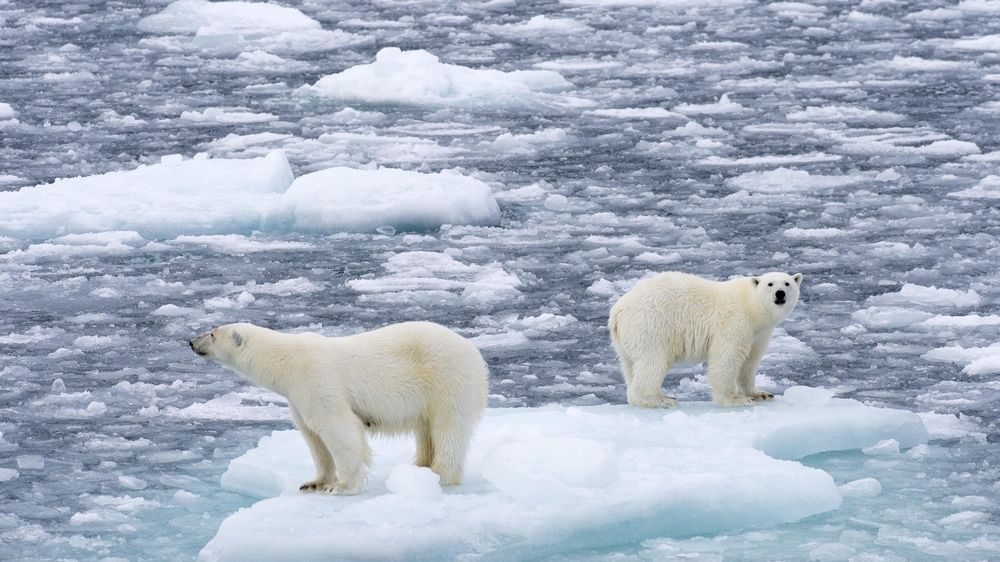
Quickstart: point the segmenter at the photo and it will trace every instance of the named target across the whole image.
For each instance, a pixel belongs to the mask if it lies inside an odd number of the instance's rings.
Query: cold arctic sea
[[[403,320],[431,320],[451,326],[479,344],[491,368],[491,409],[622,404],[626,396],[604,324],[610,303],[644,275],[673,268],[721,279],[771,270],[805,274],[801,303],[777,332],[757,384],[778,394],[793,386],[821,387],[870,406],[917,412],[931,434],[925,445],[886,439],[860,450],[828,445],[840,423],[786,435],[815,454],[782,457],[828,473],[844,501],[801,517],[740,487],[745,480],[697,481],[681,490],[692,506],[764,505],[760,520],[683,525],[637,537],[637,519],[616,520],[611,500],[604,535],[630,537],[591,548],[532,530],[546,560],[997,560],[1000,552],[1000,6],[997,0],[776,2],[745,0],[601,0],[454,2],[282,1],[283,11],[264,4],[0,0],[0,560],[193,560],[231,515],[265,497],[219,484],[231,461],[291,424],[284,401],[191,354],[186,339],[213,325],[237,320],[339,336]],[[348,193],[318,202],[316,192],[289,186],[292,177],[340,166],[370,169],[371,190],[352,194],[344,172],[331,172],[327,183]],[[699,366],[675,370],[665,384],[693,417],[710,395]],[[775,497],[812,490],[791,465],[787,478],[763,471]],[[598,505],[612,454],[580,485]],[[57,179],[134,169],[142,171],[44,187]],[[485,559],[506,534],[467,547]],[[379,167],[446,175],[400,179]],[[729,412],[721,424],[754,423],[756,414]],[[573,502],[551,512],[549,522],[573,519]],[[690,511],[682,504],[658,518],[682,520]],[[615,446],[615,424],[593,439]],[[305,546],[285,531],[288,550]],[[719,463],[701,451],[690,462]],[[659,427],[637,417],[629,427]],[[684,422],[690,436],[704,427]]]

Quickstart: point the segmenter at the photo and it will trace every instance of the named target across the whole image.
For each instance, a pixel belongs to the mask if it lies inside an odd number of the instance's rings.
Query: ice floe
[[[225,488],[266,499],[230,516],[201,553],[202,561],[265,560],[280,557],[308,560],[404,559],[423,560],[470,556],[490,560],[515,559],[547,553],[589,549],[657,537],[676,537],[767,526],[837,509],[844,497],[878,495],[877,481],[859,480],[839,488],[828,474],[793,461],[817,453],[868,448],[892,440],[899,449],[921,444],[929,437],[919,417],[910,412],[867,407],[855,401],[831,398],[831,391],[799,387],[770,404],[732,411],[701,403],[689,403],[674,411],[641,410],[624,406],[564,407],[489,410],[474,439],[464,485],[442,490],[428,470],[409,466],[414,449],[409,439],[374,438],[374,464],[366,492],[354,498],[299,494],[297,485],[312,477],[312,461],[298,431],[278,431],[262,439],[257,448],[232,461],[222,480]],[[295,541],[276,540],[294,529]],[[775,493],[774,481],[781,481],[781,493]]]

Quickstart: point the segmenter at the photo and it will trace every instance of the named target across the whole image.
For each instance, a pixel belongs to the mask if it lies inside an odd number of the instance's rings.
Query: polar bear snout
[[[780,305],[785,304],[786,300],[786,293],[782,290],[778,290],[775,294],[775,304]]]
[[[197,336],[189,341],[189,344],[194,353],[200,356],[207,356],[208,354],[207,347],[212,334],[208,333]]]

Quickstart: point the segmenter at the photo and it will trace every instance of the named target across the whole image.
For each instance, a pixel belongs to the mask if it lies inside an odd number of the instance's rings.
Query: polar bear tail
[[[618,329],[617,310],[613,309],[609,315],[608,326],[612,344],[619,358],[626,383],[630,383],[632,376],[632,365],[620,344],[620,339]]]

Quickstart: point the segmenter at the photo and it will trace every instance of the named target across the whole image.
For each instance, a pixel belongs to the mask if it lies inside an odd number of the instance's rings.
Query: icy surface
[[[267,231],[331,233],[344,231],[373,232],[384,225],[400,230],[426,230],[449,224],[498,225],[501,216],[489,185],[456,172],[431,174],[395,169],[360,170],[336,167],[294,178],[285,154],[277,151],[256,159],[197,159],[184,161],[178,154],[163,158],[161,163],[132,170],[63,180],[0,194],[5,220],[0,225],[0,234],[40,239],[58,235],[123,230],[151,237],[198,234]],[[34,245],[23,251],[29,254],[50,253],[58,255],[59,246],[74,246],[62,255],[91,252],[104,253],[127,252],[146,240],[139,235],[122,240],[90,235],[91,243],[85,238],[63,236],[46,245]],[[14,251],[8,256],[17,260],[23,253]]]
[[[1000,260],[998,3],[994,0],[809,2],[608,0],[451,2],[10,2],[0,5],[4,77],[0,84],[0,398],[0,560],[193,560],[226,518],[255,500],[219,487],[221,473],[265,435],[291,427],[284,401],[191,354],[185,340],[215,323],[251,321],[282,329],[346,334],[401,320],[434,320],[452,326],[478,343],[490,365],[492,407],[622,404],[625,387],[604,326],[609,305],[640,278],[665,269],[680,269],[719,279],[774,269],[805,273],[804,297],[762,361],[757,385],[777,393],[797,385],[831,390],[791,392],[802,405],[845,398],[918,412],[933,440],[917,447],[817,454],[799,461],[829,473],[845,498],[839,509],[790,523],[697,536],[666,536],[547,558],[551,560],[993,560],[1000,554],[999,385]],[[457,174],[490,186],[500,207],[500,226],[456,226],[411,232],[380,224],[361,234],[262,228],[254,205],[282,192],[249,193],[270,176],[232,172],[204,190],[178,181],[99,200],[77,191],[28,201],[17,190],[73,178],[161,166],[161,157],[202,166],[199,154],[251,168],[276,149],[284,153],[294,177],[334,168]],[[381,51],[394,47],[419,99],[392,94],[393,75],[341,87],[356,99],[300,94],[327,77],[372,67]],[[702,366],[676,366],[664,387],[684,405],[710,397]],[[433,493],[433,486],[404,471],[399,490]],[[212,200],[239,176],[243,195]],[[155,233],[152,211],[173,226]],[[607,463],[596,463],[587,474],[599,480]],[[100,217],[77,231],[61,227]]]
[[[320,497],[298,493],[298,485],[313,475],[308,449],[297,431],[274,432],[248,453],[232,461],[222,479],[223,487],[258,497],[282,496],[261,502],[228,518],[200,555],[203,560],[267,560],[284,556],[298,560],[439,559],[478,553],[488,559],[519,559],[544,553],[595,548],[656,537],[697,535],[790,522],[838,508],[842,494],[829,474],[788,460],[825,452],[876,447],[891,440],[897,451],[924,443],[928,436],[920,419],[911,412],[867,407],[855,401],[827,398],[823,404],[807,405],[780,397],[773,403],[742,410],[727,410],[697,402],[675,411],[641,410],[625,406],[559,407],[489,410],[474,438],[464,485],[443,492],[425,470],[407,466],[414,452],[410,441],[379,439],[372,445],[375,462],[365,493],[356,497]],[[845,485],[850,496],[872,496],[873,486],[862,481]],[[292,531],[298,537],[293,546],[278,540]],[[797,395],[820,389],[788,390]]]

